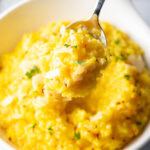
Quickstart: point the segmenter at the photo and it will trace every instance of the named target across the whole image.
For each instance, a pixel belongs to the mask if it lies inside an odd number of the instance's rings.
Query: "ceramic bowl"
[[[70,20],[74,21],[88,18],[92,13],[96,5],[97,0],[24,0],[10,8],[6,11],[0,15],[0,54],[13,50],[17,43],[21,38],[24,33],[35,31],[42,26],[47,24],[52,21],[65,20]],[[145,53],[145,61],[150,69],[150,29],[137,14],[132,5],[130,0],[106,0],[105,4],[101,13],[100,20],[106,21],[111,23],[125,32],[144,49]],[[136,150],[142,147],[150,138],[150,123],[149,123],[142,134],[128,145],[125,149],[128,150]],[[15,149],[1,139],[0,142],[0,150],[10,150]],[[4,137],[1,135],[2,139]]]

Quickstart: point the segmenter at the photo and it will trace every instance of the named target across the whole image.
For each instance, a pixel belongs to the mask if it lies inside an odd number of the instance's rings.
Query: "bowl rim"
[[[30,0],[22,0],[20,1],[19,1],[7,8],[3,11],[2,12],[1,14],[0,12],[0,21],[10,13],[13,11],[26,3],[32,1]]]

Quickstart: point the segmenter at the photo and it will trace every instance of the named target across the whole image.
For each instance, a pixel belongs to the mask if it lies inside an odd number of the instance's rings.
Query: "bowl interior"
[[[87,19],[91,15],[94,10],[96,6],[97,0],[26,0],[11,8],[6,12],[0,15],[0,54],[13,50],[16,45],[18,41],[24,33],[35,31],[42,26],[47,24],[52,21],[65,20],[70,20],[74,21],[78,20]],[[107,0],[102,11],[101,20],[107,21],[113,24],[121,29],[129,35],[133,39],[144,49],[145,53],[145,59],[149,68],[150,68],[150,31],[143,21],[139,18],[134,10],[131,5],[130,0]],[[142,135],[135,140],[127,149],[130,150],[135,150],[147,141],[150,137],[149,132],[150,134],[150,125],[148,125],[145,131]],[[0,143],[1,146],[1,140]]]

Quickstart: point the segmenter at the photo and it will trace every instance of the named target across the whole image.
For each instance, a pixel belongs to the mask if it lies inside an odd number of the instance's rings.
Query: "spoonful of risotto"
[[[105,0],[99,0],[98,5],[91,19],[87,21],[77,22],[70,25],[66,24],[60,27],[60,32],[57,40],[57,44],[51,52],[49,61],[50,67],[49,71],[46,74],[46,84],[45,88],[50,91],[56,96],[61,96],[70,100],[73,98],[84,97],[88,95],[90,90],[92,90],[96,85],[97,79],[100,75],[100,71],[106,66],[107,62],[108,55],[108,51],[106,48],[107,43],[105,35],[99,23],[99,19],[98,18],[99,14]]]
[[[89,33],[95,38],[100,40],[105,46],[107,46],[107,42],[105,34],[99,22],[99,18],[100,12],[105,1],[106,0],[98,0],[98,3],[96,8],[92,16],[91,18],[90,16],[90,19],[83,21],[78,21],[73,23],[66,28],[71,29],[75,29],[78,25],[79,27],[79,25],[84,27],[88,29]]]

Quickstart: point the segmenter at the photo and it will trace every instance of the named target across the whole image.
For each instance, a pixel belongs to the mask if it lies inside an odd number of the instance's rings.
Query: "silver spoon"
[[[85,26],[88,30],[91,35],[97,39],[98,39],[106,46],[107,46],[107,42],[105,34],[99,22],[99,17],[101,9],[105,1],[106,0],[98,0],[98,3],[96,8],[92,16],[91,18],[90,16],[90,19],[83,21],[78,21],[71,24],[66,28],[69,29],[74,29],[76,26],[81,25]],[[95,35],[97,34],[93,33],[93,30],[94,28],[99,30],[101,34],[99,35]]]

